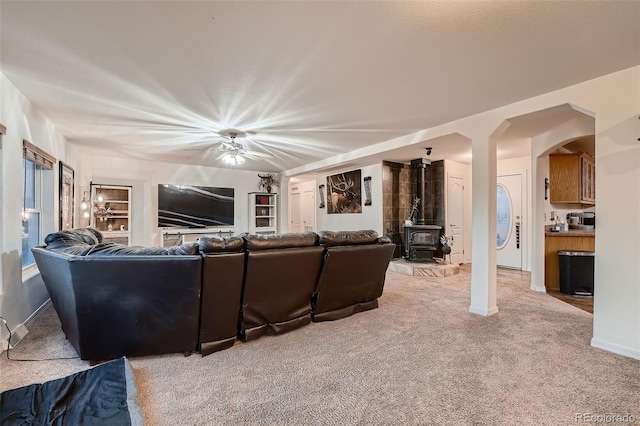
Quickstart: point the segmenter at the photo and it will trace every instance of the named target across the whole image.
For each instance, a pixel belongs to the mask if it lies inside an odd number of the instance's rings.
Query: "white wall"
[[[368,229],[375,230],[380,236],[384,236],[383,221],[382,173],[382,163],[361,167],[361,176],[363,180],[367,175],[371,177],[372,206],[364,206],[365,191],[363,182],[361,182],[363,206],[361,214],[327,214],[327,207],[317,210],[317,229],[337,231],[346,230],[361,230]],[[316,186],[323,184],[327,184],[326,177],[332,175],[357,169],[354,168],[334,171],[324,175],[318,175],[316,181]],[[327,201],[325,198],[325,205]]]
[[[7,134],[2,138],[1,173],[1,218],[2,238],[0,245],[2,272],[0,283],[0,314],[6,318],[12,331],[22,324],[44,303],[48,300],[48,295],[40,276],[36,273],[23,276],[22,266],[21,193],[23,138],[31,142],[57,158],[74,167],[74,161],[65,157],[67,141],[34,107],[3,74],[0,74],[0,122],[7,127]],[[54,170],[45,172],[47,185],[44,189],[45,201],[42,218],[42,237],[58,229],[58,169],[56,164]],[[0,332],[0,338],[4,338],[4,328]]]
[[[247,232],[249,228],[248,220],[249,192],[259,192],[259,181],[258,172],[231,169],[157,162],[114,157],[103,151],[98,151],[75,146],[81,166],[76,176],[77,183],[81,185],[83,190],[88,191],[90,183],[132,185],[132,208],[131,245],[161,246],[161,229],[157,227],[157,189],[159,184],[176,184],[227,187],[234,188],[235,192],[234,225],[235,233]],[[279,200],[278,214],[286,216],[286,209],[282,209],[282,200]],[[78,191],[77,205],[82,196],[82,192]],[[83,226],[88,225],[88,219],[79,224]]]
[[[638,118],[640,114],[640,66],[620,74],[619,79],[605,87],[600,88],[600,93],[606,101],[594,108],[596,115],[596,184],[597,204],[594,313],[594,327],[592,345],[625,355],[640,359],[640,261],[640,164],[640,126]]]

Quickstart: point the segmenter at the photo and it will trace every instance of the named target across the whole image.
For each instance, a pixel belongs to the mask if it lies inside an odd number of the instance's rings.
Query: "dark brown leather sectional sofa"
[[[64,332],[83,360],[104,360],[127,356],[141,356],[180,352],[199,352],[204,355],[231,347],[238,338],[247,341],[269,334],[281,334],[317,321],[333,320],[378,307],[377,300],[382,294],[386,270],[395,246],[374,231],[329,231],[268,235],[245,234],[229,237],[207,236],[195,243],[174,247],[130,247],[103,242],[100,232],[90,227],[49,234],[45,240],[46,245],[32,250]]]

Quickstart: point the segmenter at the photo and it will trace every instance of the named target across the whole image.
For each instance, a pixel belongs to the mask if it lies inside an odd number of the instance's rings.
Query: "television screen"
[[[174,185],[160,184],[158,188],[158,227],[170,227],[199,228],[225,226],[234,226],[234,188],[226,188],[180,185]]]

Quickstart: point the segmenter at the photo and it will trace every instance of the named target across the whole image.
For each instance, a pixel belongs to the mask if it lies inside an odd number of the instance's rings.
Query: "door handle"
[[[520,247],[520,222],[515,222],[516,243],[516,248],[519,249]]]

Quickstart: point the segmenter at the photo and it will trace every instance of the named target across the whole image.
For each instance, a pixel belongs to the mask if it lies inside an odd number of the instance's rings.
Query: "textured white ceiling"
[[[200,2],[179,1],[113,2],[4,1],[0,2],[1,70],[56,126],[72,143],[109,148],[122,155],[172,162],[221,166],[217,131],[233,127],[251,133],[242,143],[250,150],[271,156],[247,161],[242,168],[276,172],[294,168],[616,71],[640,64],[640,2],[569,2],[565,1],[479,2]],[[407,160],[422,154],[410,152]]]

